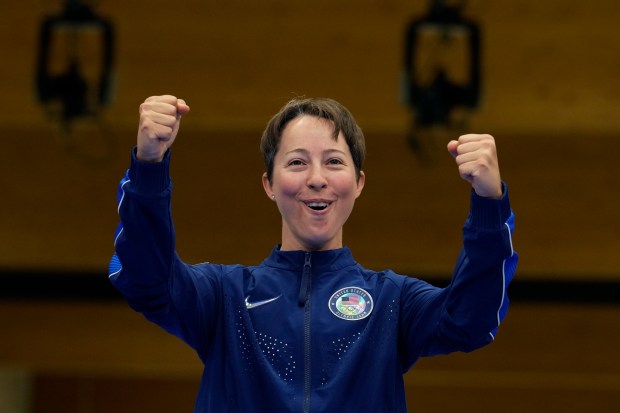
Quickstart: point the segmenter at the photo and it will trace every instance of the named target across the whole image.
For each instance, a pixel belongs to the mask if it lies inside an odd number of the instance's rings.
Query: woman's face
[[[291,120],[283,130],[279,147],[274,159],[273,173],[271,183],[263,174],[263,186],[268,196],[276,202],[283,219],[281,250],[304,250],[309,251],[342,248],[342,228],[353,208],[356,198],[361,194],[365,180],[364,172],[360,172],[360,178],[356,181],[356,173],[350,150],[341,132],[337,140],[333,140],[333,126],[330,121],[317,117],[304,115]]]

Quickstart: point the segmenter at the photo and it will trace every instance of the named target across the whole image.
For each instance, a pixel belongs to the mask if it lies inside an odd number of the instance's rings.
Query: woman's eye
[[[291,160],[288,165],[293,166],[300,166],[304,164],[303,161],[302,161],[298,159],[293,159],[295,160]]]
[[[340,159],[334,158],[333,158],[328,161],[328,164],[333,165],[342,165],[343,163]]]

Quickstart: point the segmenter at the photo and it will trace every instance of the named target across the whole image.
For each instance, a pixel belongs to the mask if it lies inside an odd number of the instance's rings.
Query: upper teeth
[[[311,202],[307,203],[308,206],[314,208],[326,208],[328,205],[328,203],[324,202]]]

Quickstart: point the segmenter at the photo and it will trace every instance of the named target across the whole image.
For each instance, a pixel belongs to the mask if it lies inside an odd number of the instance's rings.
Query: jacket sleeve
[[[118,210],[120,222],[115,234],[115,253],[110,261],[109,280],[122,294],[133,309],[144,314],[146,318],[185,341],[195,349],[208,338],[208,333],[211,329],[206,314],[214,314],[218,286],[217,277],[219,266],[211,265],[192,266],[183,263],[175,251],[175,236],[171,210],[171,199],[172,185],[169,173],[170,150],[161,163],[144,163],[137,160],[134,148],[130,168],[120,184],[118,194]]]
[[[512,235],[514,227],[514,215],[510,206],[507,187],[503,183],[503,197],[499,200],[489,199],[477,196],[472,190],[470,213],[463,227],[463,246],[456,264],[451,282],[446,288],[436,288],[420,281],[407,281],[403,287],[401,329],[403,333],[401,343],[405,357],[403,361],[407,368],[419,357],[461,351],[471,351],[492,342],[508,308],[507,288],[515,273],[518,259],[512,244]]]

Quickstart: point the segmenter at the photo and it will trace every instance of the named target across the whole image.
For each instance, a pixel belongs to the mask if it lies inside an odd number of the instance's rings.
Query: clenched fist
[[[502,195],[502,188],[495,142],[494,138],[490,135],[486,134],[468,134],[460,136],[458,140],[453,140],[448,143],[447,148],[455,159],[459,169],[460,176],[471,184],[474,190],[479,196],[499,199]]]
[[[142,161],[149,162],[158,162],[162,160],[166,152],[174,141],[178,132],[181,118],[185,114],[189,112],[190,108],[183,100],[170,95],[153,96],[146,99],[140,106],[140,119],[137,140],[137,158]]]

